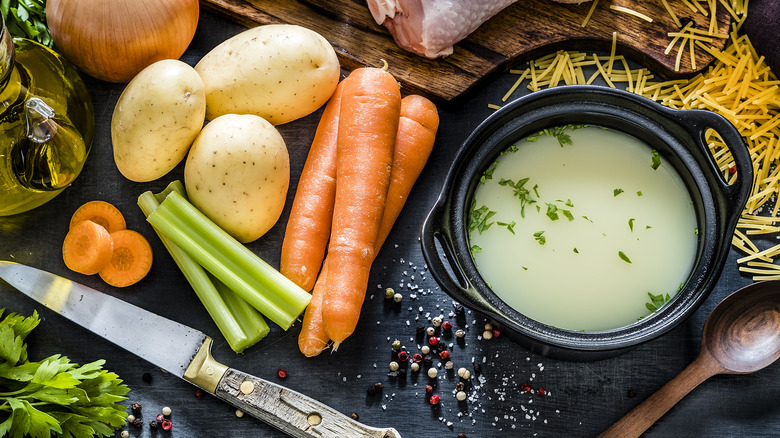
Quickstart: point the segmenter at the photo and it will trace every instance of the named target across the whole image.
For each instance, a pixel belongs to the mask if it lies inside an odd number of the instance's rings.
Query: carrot
[[[63,260],[68,268],[76,272],[87,275],[92,275],[97,273],[108,265],[111,259],[113,250],[113,240],[109,232],[102,226],[88,219],[77,224],[69,230],[65,237],[62,247]]]
[[[74,213],[71,218],[70,224],[70,228],[84,220],[90,220],[104,227],[110,233],[126,228],[126,224],[125,219],[120,211],[113,205],[105,201],[95,200],[86,203],[79,207]]]
[[[322,264],[330,234],[336,187],[336,148],[342,87],[343,81],[338,86],[324,109],[299,180],[284,237],[281,251],[280,272],[303,289],[309,291],[313,288]]]
[[[110,234],[114,244],[113,253],[107,266],[98,272],[100,276],[106,283],[116,287],[125,287],[136,283],[145,277],[151,269],[153,257],[151,247],[147,240],[140,233],[127,229],[123,229]]]
[[[298,340],[299,349],[306,357],[312,357],[317,355],[328,347],[330,340],[325,330],[322,318],[322,308],[324,299],[324,295],[326,291],[325,280],[328,270],[327,266],[328,262],[326,258],[313,288],[312,297],[305,311]]]
[[[399,123],[401,99],[399,85],[390,73],[376,68],[360,68],[353,71],[344,82],[337,142],[337,184],[328,257],[328,272],[325,280],[327,289],[323,299],[322,319],[326,332],[333,343],[334,349],[355,330],[365,295],[388,190],[394,150]]]
[[[436,107],[430,100],[418,95],[409,95],[402,99],[398,132],[394,152],[390,183],[388,189],[388,195],[376,244],[375,256],[385,241],[411,192],[413,186],[427,162],[433,147],[439,123],[439,119]],[[325,349],[330,340],[325,332],[322,320],[322,311],[325,277],[327,273],[328,258],[326,258],[319,277],[315,284],[312,298],[305,313],[299,338],[299,349],[307,357],[315,356]]]

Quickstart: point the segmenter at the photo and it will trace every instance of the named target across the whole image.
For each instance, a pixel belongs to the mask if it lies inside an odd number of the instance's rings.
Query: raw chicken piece
[[[436,58],[452,54],[454,44],[466,37],[487,20],[517,0],[367,0],[369,9],[377,24],[384,25],[390,32],[399,46],[410,51],[429,58]]]
[[[453,45],[466,37],[474,31],[483,23],[517,0],[367,0],[368,7],[375,21],[388,29],[398,45],[407,50],[429,58],[435,58],[450,55],[453,51]],[[552,0],[559,3],[583,3],[591,0]]]

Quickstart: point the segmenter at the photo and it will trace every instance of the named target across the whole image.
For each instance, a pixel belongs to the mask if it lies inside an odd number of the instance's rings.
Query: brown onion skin
[[[186,50],[196,31],[199,15],[199,0],[47,0],[47,22],[56,50],[83,72],[95,78],[114,83],[127,83],[141,70],[154,62],[164,59],[178,59]]]

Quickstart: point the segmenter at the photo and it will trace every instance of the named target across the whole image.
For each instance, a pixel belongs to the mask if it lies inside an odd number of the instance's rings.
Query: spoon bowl
[[[735,373],[751,373],[766,367],[780,358],[780,281],[775,280],[751,285],[741,289],[725,299],[716,307],[708,318],[703,329],[702,347],[724,368],[724,372]]]
[[[749,285],[731,294],[715,307],[704,325],[700,353],[696,360],[669,382],[604,432],[598,438],[638,437],[694,388],[707,379],[717,374],[747,374],[763,369],[780,358],[780,280],[772,280]]]

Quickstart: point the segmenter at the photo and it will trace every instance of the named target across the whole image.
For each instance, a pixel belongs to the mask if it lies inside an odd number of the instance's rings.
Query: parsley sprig
[[[54,433],[67,437],[82,438],[98,436],[110,437],[126,423],[126,409],[121,403],[130,389],[115,374],[102,369],[105,361],[101,360],[79,366],[64,356],[56,354],[37,362],[29,361],[25,338],[41,321],[35,311],[32,316],[26,317],[13,313],[7,315],[0,323],[0,410],[7,414],[1,417],[6,419],[0,424],[0,436],[12,438],[30,437],[35,438],[49,438]]]
[[[5,18],[6,26],[11,36],[26,38],[40,43],[48,47],[53,47],[53,42],[46,23],[46,0],[0,0],[0,10]]]

